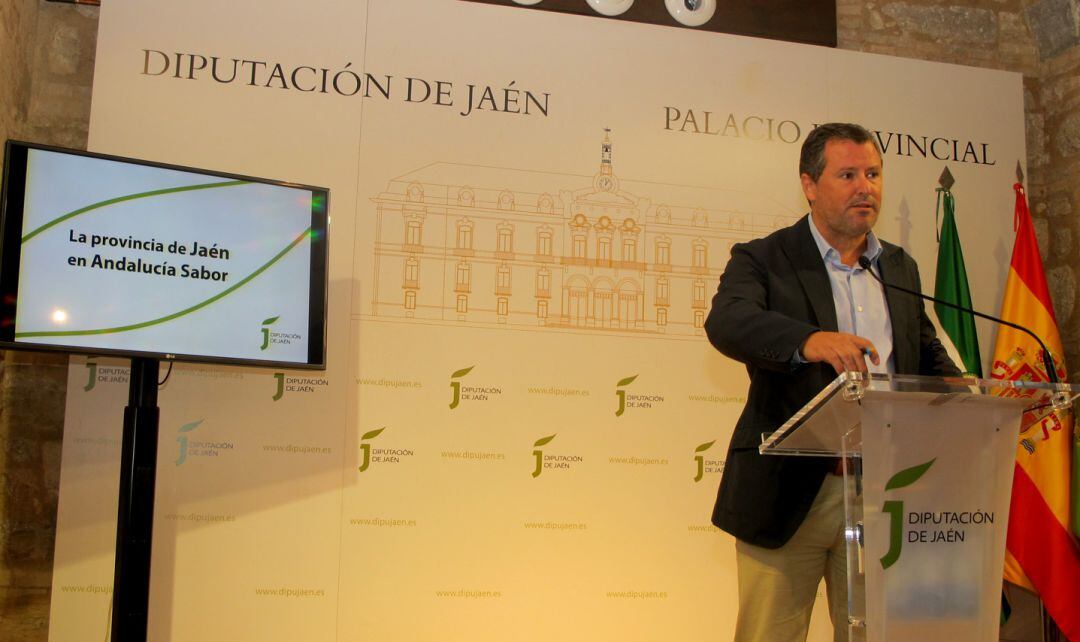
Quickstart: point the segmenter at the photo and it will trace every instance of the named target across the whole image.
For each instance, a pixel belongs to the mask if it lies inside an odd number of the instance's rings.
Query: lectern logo
[[[629,385],[636,379],[638,375],[634,375],[620,380],[617,384],[616,394],[618,398],[618,407],[615,413],[617,417],[622,416],[626,408],[626,392],[624,387]]]
[[[880,560],[883,569],[887,569],[898,561],[903,543],[903,531],[904,501],[889,500],[884,502],[882,511],[890,515],[890,527],[889,548],[887,552]],[[900,489],[912,485],[928,471],[936,459],[921,464],[901,471],[893,475],[885,486],[885,491]]]
[[[456,371],[451,376],[450,388],[451,387],[453,391],[452,402],[448,405],[451,410],[455,409],[460,404],[461,398],[461,383],[459,380],[468,374],[476,366],[472,366]]]
[[[270,331],[269,326],[276,322],[281,317],[276,316],[267,319],[263,321],[261,330],[262,336],[262,343],[260,348],[260,352],[266,350],[270,344]]]
[[[177,466],[181,465],[186,461],[188,453],[188,438],[185,433],[191,432],[201,424],[203,420],[199,420],[185,424],[178,429],[178,435],[177,440],[179,448],[178,458],[175,463]]]
[[[556,433],[552,435],[538,439],[534,444],[533,454],[535,459],[535,468],[532,474],[533,479],[541,475],[543,466],[543,452],[541,448],[552,441],[556,437]]]
[[[276,391],[273,397],[272,396],[272,401],[277,401],[281,399],[283,395],[284,391],[284,372],[277,372],[273,374],[276,381]]]
[[[358,468],[358,472],[364,472],[369,468],[371,461],[371,445],[367,442],[375,438],[385,430],[385,426],[378,429],[367,432],[361,438],[361,454],[362,460],[361,464]]]
[[[84,391],[88,392],[95,388],[97,376],[97,364],[93,362],[87,362],[85,365],[89,372],[89,377],[87,382],[84,387]]]
[[[696,483],[702,480],[704,473],[704,455],[702,454],[715,444],[715,440],[699,445],[695,450],[696,475],[693,480]]]

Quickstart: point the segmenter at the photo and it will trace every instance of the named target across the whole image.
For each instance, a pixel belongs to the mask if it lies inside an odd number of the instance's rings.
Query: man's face
[[[828,140],[824,149],[825,168],[816,183],[806,174],[802,174],[801,181],[805,196],[811,203],[811,214],[820,229],[827,238],[852,240],[859,239],[869,232],[876,222],[880,207],[883,183],[881,159],[871,141],[861,144],[841,139]]]

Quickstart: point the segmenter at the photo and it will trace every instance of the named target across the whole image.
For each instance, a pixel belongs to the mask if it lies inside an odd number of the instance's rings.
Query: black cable
[[[173,363],[171,360],[169,363],[168,369],[166,373],[165,378],[158,383],[159,387],[163,386],[167,381],[171,373],[173,367]]]

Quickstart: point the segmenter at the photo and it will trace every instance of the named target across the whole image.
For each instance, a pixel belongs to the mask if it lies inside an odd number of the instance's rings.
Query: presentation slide
[[[304,189],[30,148],[27,160],[14,340],[19,343],[305,364],[309,361],[312,218],[313,199],[325,199],[325,194]]]

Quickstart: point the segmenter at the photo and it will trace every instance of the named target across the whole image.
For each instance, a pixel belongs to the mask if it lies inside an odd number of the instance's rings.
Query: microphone
[[[1060,383],[1052,356],[1043,341],[1029,329],[1014,323],[992,316],[897,285],[886,282],[875,273],[868,258],[861,255],[858,260],[859,265],[868,272],[871,276],[885,287],[901,291],[923,299],[935,302],[994,322],[1003,325],[1022,331],[1034,339],[1042,349],[1042,359],[1050,383]]]

